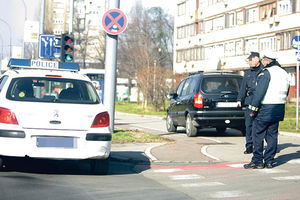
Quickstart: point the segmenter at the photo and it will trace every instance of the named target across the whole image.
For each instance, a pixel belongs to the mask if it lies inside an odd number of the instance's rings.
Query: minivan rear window
[[[91,82],[80,80],[59,78],[37,77],[23,77],[21,78],[14,78],[11,82],[6,95],[7,99],[18,101],[43,102],[64,103],[87,104],[97,104],[101,102]]]
[[[240,89],[241,81],[242,83],[242,78],[240,77],[223,77],[217,76],[219,77],[207,77],[203,78],[201,86],[201,90],[205,93],[238,93]]]

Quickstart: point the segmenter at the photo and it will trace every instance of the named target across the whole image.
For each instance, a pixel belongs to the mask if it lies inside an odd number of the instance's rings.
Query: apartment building
[[[177,0],[177,12],[175,17],[174,36],[174,72],[179,73],[197,71],[226,70],[241,71],[249,68],[247,61],[247,57],[251,51],[258,51],[262,55],[264,51],[273,51],[277,54],[278,60],[289,73],[292,81],[292,87],[295,83],[296,51],[292,48],[291,43],[292,38],[296,35],[300,35],[300,0],[215,0]]]

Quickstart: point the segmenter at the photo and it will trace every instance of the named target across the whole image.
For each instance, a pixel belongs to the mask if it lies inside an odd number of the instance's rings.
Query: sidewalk
[[[221,137],[222,141],[209,137],[204,137],[202,136],[189,138],[184,134],[171,134],[163,137],[169,137],[176,141],[172,143],[141,143],[119,144],[112,144],[111,158],[114,160],[133,163],[199,163],[206,162],[210,163],[225,162],[249,162],[253,154],[243,155],[245,138],[243,137]],[[297,134],[282,132],[284,133],[280,133],[277,157],[285,155],[293,155],[297,154],[298,157],[300,146],[300,136]]]

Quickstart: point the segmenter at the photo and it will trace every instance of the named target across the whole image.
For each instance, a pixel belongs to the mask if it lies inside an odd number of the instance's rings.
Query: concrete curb
[[[286,132],[279,132],[280,135],[286,136],[299,137],[300,137],[300,134],[296,133]]]

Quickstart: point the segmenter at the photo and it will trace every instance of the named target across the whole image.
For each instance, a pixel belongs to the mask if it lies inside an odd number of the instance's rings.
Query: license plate
[[[217,102],[216,105],[216,107],[221,108],[227,107],[225,108],[230,107],[237,107],[237,102]]]
[[[76,148],[77,146],[77,142],[76,138],[70,137],[37,137],[36,142],[37,147],[43,147],[50,148],[48,147],[57,148]]]

